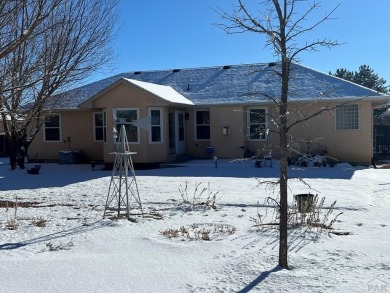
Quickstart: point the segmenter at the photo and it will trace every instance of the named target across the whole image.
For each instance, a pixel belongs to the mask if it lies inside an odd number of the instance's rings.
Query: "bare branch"
[[[42,22],[49,17],[53,10],[57,8],[60,3],[65,0],[56,0],[52,1],[48,0],[26,0],[22,1],[2,1],[0,8],[0,29],[1,35],[0,60],[18,47],[22,43],[32,38],[40,33],[37,29]],[[20,20],[20,23],[15,23],[15,19]]]
[[[290,56],[291,59],[295,59],[297,55],[304,51],[318,51],[317,48],[320,47],[326,47],[330,49],[342,44],[337,41],[332,41],[324,39],[325,40],[320,40],[312,42],[313,43],[308,43],[302,47],[298,48],[299,49],[295,48],[290,50],[292,52]]]
[[[238,8],[234,8],[232,13],[229,14],[219,8],[213,10],[219,14],[221,18],[232,25],[228,25],[225,23],[220,23],[214,24],[219,27],[229,34],[234,34],[247,32],[251,32],[263,34],[266,34],[268,38],[267,45],[270,45],[274,42],[281,44],[280,34],[277,29],[274,30],[270,16],[263,14],[265,20],[261,21],[253,17],[242,0],[238,0],[239,4]]]
[[[310,31],[312,31],[320,25],[327,21],[331,19],[331,17],[340,5],[339,3],[331,12],[325,14],[325,16],[310,26],[304,28],[300,26],[300,23],[306,20],[310,13],[312,13],[312,12],[320,7],[320,3],[318,3],[314,2],[310,8],[310,9],[305,12],[299,19],[294,22],[292,27],[289,30],[286,35],[286,40],[288,41],[296,39],[297,37]]]

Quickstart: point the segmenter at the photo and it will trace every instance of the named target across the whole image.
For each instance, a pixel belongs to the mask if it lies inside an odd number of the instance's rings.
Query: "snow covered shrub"
[[[12,215],[9,219],[8,217],[8,213],[9,205],[8,207],[9,202],[7,200],[6,207],[7,219],[5,227],[9,230],[15,230],[18,228],[19,224],[17,216],[18,201],[17,197],[15,197],[15,201],[13,205],[14,209],[13,217]]]
[[[326,167],[328,164],[326,158],[323,156],[318,155],[310,156],[304,155],[306,156],[299,157],[296,164],[299,166],[304,167]]]
[[[187,226],[183,226],[177,229],[167,229],[163,231],[160,231],[160,234],[165,236],[169,238],[179,238],[182,240],[197,240],[210,241],[220,236],[227,236],[235,234],[236,229],[234,226],[226,224],[216,224],[212,223],[210,224],[194,224]]]
[[[6,228],[6,229],[11,230],[16,230],[18,228],[19,224],[16,218],[12,218],[8,220],[7,219],[6,226],[5,224]]]
[[[216,203],[216,197],[219,192],[212,192],[210,187],[210,183],[208,183],[208,187],[201,187],[202,183],[196,183],[194,189],[192,193],[189,192],[188,188],[188,184],[186,181],[184,187],[181,184],[179,190],[182,200],[178,207],[186,211],[190,211],[199,209],[212,209],[217,210]]]
[[[54,243],[48,242],[46,245],[49,251],[70,250],[69,249],[75,244],[71,241],[67,243],[52,244]]]
[[[38,227],[44,227],[46,226],[46,222],[47,222],[44,218],[40,217],[38,218],[33,218],[31,222],[32,225]]]
[[[306,222],[308,226],[316,228],[319,228],[320,231],[324,229],[328,229],[328,230],[333,228],[333,225],[337,219],[342,213],[342,212],[333,217],[332,216],[336,202],[335,200],[332,204],[331,204],[329,208],[324,208],[325,197],[322,198],[318,204],[318,197],[317,195],[315,209],[310,213],[306,215],[302,214],[301,215],[304,221],[306,217]]]
[[[302,227],[306,227],[310,229],[316,229],[317,232],[321,232],[325,230],[329,230],[333,229],[333,225],[342,212],[333,217],[332,217],[336,202],[335,200],[329,207],[324,207],[325,197],[323,197],[319,200],[319,195],[314,195],[313,199],[310,203],[312,207],[306,212],[300,212],[296,202],[295,202],[289,207],[288,214],[288,225],[289,229]],[[279,198],[268,197],[265,201],[267,206],[265,214],[263,215],[258,211],[256,217],[251,217],[251,221],[254,222],[254,226],[278,226],[279,224],[280,211]],[[271,219],[267,223],[265,219]],[[270,208],[272,212],[268,212]]]

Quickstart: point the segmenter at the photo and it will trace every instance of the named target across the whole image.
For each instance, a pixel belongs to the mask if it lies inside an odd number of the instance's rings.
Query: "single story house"
[[[45,123],[29,148],[28,155],[30,160],[58,160],[63,150],[81,151],[85,161],[113,162],[114,156],[110,154],[116,150],[116,141],[113,136],[114,129],[125,126],[131,151],[138,152],[132,158],[134,163],[154,163],[175,161],[181,156],[190,156],[196,158],[209,158],[213,156],[232,159],[256,153],[261,156],[271,151],[273,157],[278,157],[278,116],[275,103],[280,95],[280,62],[259,64],[249,64],[182,69],[129,72],[88,84],[62,94],[48,115]],[[341,161],[369,163],[373,155],[373,110],[388,103],[389,97],[372,90],[293,62],[290,78],[288,118],[289,124],[302,119],[290,132],[292,155],[320,152]],[[318,111],[322,112],[309,120],[304,119]]]

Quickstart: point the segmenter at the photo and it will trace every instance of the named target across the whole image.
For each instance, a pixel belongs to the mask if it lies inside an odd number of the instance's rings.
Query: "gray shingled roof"
[[[277,98],[280,94],[280,78],[277,73],[281,70],[280,63],[265,63],[263,64],[249,64],[226,66],[183,69],[130,72],[116,75],[63,93],[66,97],[55,107],[62,109],[77,109],[81,103],[92,97],[121,78],[127,78],[171,87],[196,105],[239,104],[250,104],[270,101],[263,94]],[[320,98],[327,99],[338,99],[372,97],[385,98],[386,96],[375,91],[301,65],[293,62],[290,78],[289,100],[312,100]]]

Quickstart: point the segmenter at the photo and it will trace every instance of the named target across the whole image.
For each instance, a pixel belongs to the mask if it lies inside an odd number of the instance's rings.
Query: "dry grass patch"
[[[318,232],[333,230],[333,225],[337,220],[337,219],[343,212],[338,213],[337,215],[332,215],[335,209],[336,201],[334,201],[328,208],[324,207],[325,197],[320,199],[318,195],[314,195],[312,200],[310,202],[310,208],[305,208],[306,212],[301,212],[295,201],[292,206],[289,207],[288,212],[288,229],[292,229],[301,227],[305,227],[309,229],[314,229]],[[264,203],[270,208],[266,208],[265,214],[262,214],[258,211],[256,216],[250,218],[254,225],[255,226],[272,226],[279,227],[280,211],[280,207],[279,198],[274,198],[268,197]]]
[[[216,224],[210,223],[212,224],[194,224],[187,226],[183,226],[179,228],[169,229],[164,230],[159,233],[169,238],[178,238],[184,241],[187,240],[197,240],[210,241],[218,238],[216,237],[233,235],[236,231],[236,228],[234,226],[226,224]]]
[[[180,185],[179,191],[181,196],[182,201],[179,203],[178,208],[184,211],[203,210],[210,209],[217,210],[216,202],[217,200],[217,194],[220,192],[214,192],[211,190],[210,183],[208,183],[208,187],[201,187],[202,183],[196,183],[192,192],[189,189],[188,184],[186,181],[184,186]]]
[[[32,225],[38,227],[45,227],[46,225],[47,220],[41,217],[37,217],[39,218],[33,218],[31,222]]]

